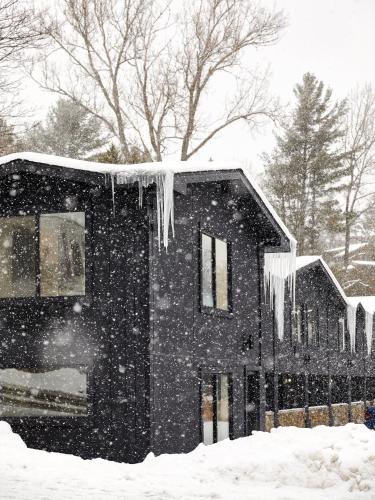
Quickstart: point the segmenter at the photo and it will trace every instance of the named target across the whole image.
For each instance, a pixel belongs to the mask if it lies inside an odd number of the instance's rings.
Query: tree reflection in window
[[[4,217],[0,218],[0,298],[23,297],[27,297],[34,296],[36,291],[36,261],[35,256],[36,234],[35,230],[36,222],[35,217],[31,216],[24,216],[22,217]]]
[[[47,214],[42,214],[40,218],[40,269],[41,291],[41,296],[56,296],[85,295],[85,216],[83,212],[73,212],[71,213]]]

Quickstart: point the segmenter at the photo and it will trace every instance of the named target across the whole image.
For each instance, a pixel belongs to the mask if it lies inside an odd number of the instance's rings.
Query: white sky
[[[265,65],[269,65],[272,73],[271,84],[271,91],[280,97],[283,103],[293,102],[293,86],[300,81],[305,72],[311,72],[333,89],[333,98],[342,99],[356,86],[366,82],[375,83],[375,0],[263,0],[263,4],[270,7],[283,8],[288,16],[289,24],[279,42],[274,46],[261,49],[256,57]],[[195,159],[235,160],[251,166],[254,173],[261,171],[259,155],[262,151],[271,151],[274,142],[271,125],[262,129],[260,133],[252,135],[245,124],[237,124],[221,134],[204,148]],[[31,83],[27,90],[38,109],[34,116],[43,117],[56,96],[42,92]],[[219,101],[213,105],[221,106]]]
[[[342,99],[356,86],[366,82],[375,83],[375,0],[263,0],[264,4],[284,9],[289,18],[289,24],[280,41],[274,46],[260,50],[265,64],[269,63],[272,71],[271,89],[274,94],[279,95],[283,103],[293,102],[293,86],[300,81],[304,73],[311,72],[333,89],[333,98]],[[238,125],[224,133],[207,147],[201,156],[206,159],[210,157],[216,159],[237,160],[251,165],[252,170],[258,173],[262,166],[258,155],[264,150],[269,151],[274,143],[271,125],[256,136],[251,136],[245,125]]]

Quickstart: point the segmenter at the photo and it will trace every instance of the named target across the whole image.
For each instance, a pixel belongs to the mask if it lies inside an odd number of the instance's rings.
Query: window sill
[[[224,310],[201,306],[199,311],[203,314],[213,317],[220,317],[230,319],[234,318],[234,314],[233,312]]]

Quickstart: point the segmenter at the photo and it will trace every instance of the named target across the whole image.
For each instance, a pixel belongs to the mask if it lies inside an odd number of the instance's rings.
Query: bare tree
[[[19,62],[21,58],[25,58],[25,53],[26,49],[33,49],[39,46],[44,37],[43,31],[39,26],[37,21],[38,17],[30,7],[26,7],[23,3],[18,0],[2,0],[0,3],[0,67],[1,71],[0,76],[0,116],[4,119],[13,118],[16,114],[20,101],[17,91],[20,83]]]
[[[266,77],[257,71],[251,73],[244,68],[244,57],[248,48],[268,45],[276,41],[285,21],[282,12],[269,12],[253,0],[195,0],[186,4],[185,10],[178,15],[175,24],[167,0],[63,0],[64,7],[63,18],[59,19],[59,13],[44,19],[44,23],[55,46],[71,66],[69,82],[61,72],[61,55],[58,65],[51,65],[51,54],[46,60],[42,82],[42,86],[74,101],[102,120],[119,143],[124,161],[128,159],[135,142],[150,157],[161,160],[165,151],[173,144],[179,143],[181,160],[187,160],[223,129],[241,119],[253,127],[261,117],[274,116],[277,108],[274,101],[268,97]],[[231,99],[227,99],[219,106],[221,113],[211,117],[206,116],[210,90],[214,89],[218,74],[231,75]]]
[[[346,132],[344,138],[344,148],[348,177],[348,181],[344,188],[345,198],[345,241],[344,268],[347,269],[349,262],[349,253],[352,228],[367,208],[366,200],[374,195],[375,155],[375,90],[369,84],[360,89],[354,91],[350,97],[349,104],[350,106],[346,123]]]
[[[187,4],[183,12],[177,19],[178,33],[163,51],[159,52],[152,50],[154,38],[159,28],[157,23],[153,22],[144,27],[144,45],[142,65],[139,65],[137,74],[143,106],[138,106],[147,122],[151,144],[156,155],[159,159],[161,147],[170,139],[179,140],[180,160],[187,160],[196,153],[218,133],[237,121],[244,120],[252,127],[256,125],[262,117],[275,117],[279,106],[268,94],[267,75],[258,70],[250,71],[243,64],[248,48],[268,45],[275,42],[286,22],[282,12],[271,12],[264,9],[256,2],[249,0],[198,0]],[[207,107],[210,102],[209,93],[216,88],[219,74],[231,75],[231,98],[224,98],[220,105],[211,102],[214,108],[219,108],[220,112],[207,113]]]
[[[33,76],[42,87],[70,99],[84,108],[102,121],[119,143],[124,162],[128,159],[130,152],[129,132],[136,129],[128,112],[127,96],[134,72],[134,59],[141,25],[150,3],[145,0],[124,0],[120,2],[116,0],[62,0],[65,11],[42,16],[42,22],[50,38],[54,43],[54,50],[46,56],[42,77]],[[61,64],[68,63],[70,70],[68,79],[61,71]],[[57,47],[59,54],[59,61],[54,64],[53,59]]]

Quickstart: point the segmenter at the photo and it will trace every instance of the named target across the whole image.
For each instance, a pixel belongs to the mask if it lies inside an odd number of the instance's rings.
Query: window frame
[[[57,364],[34,366],[35,367],[22,365],[18,363],[19,364],[0,364],[0,370],[7,369],[16,369],[20,370],[25,368],[32,369],[32,368],[41,369],[55,370],[63,368],[72,368],[74,369],[84,367],[86,368],[86,387],[87,409],[87,413],[83,415],[41,415],[19,416],[1,416],[0,419],[9,422],[11,425],[25,422],[29,425],[34,426],[45,425],[71,427],[77,425],[84,427],[86,426],[91,427],[94,414],[93,402],[94,392],[93,384],[94,378],[91,364],[73,363]]]
[[[233,438],[233,375],[231,372],[214,370],[216,371],[201,369],[199,371],[199,423],[200,421],[199,429],[200,431],[199,442],[204,444],[204,430],[203,428],[204,424],[202,416],[203,391],[204,377],[206,376],[210,378],[213,396],[213,431],[212,435],[213,439],[212,445],[218,442],[221,442],[217,440],[218,434],[218,400],[217,395],[218,379],[222,374],[228,377],[228,412],[229,410],[228,419],[229,417],[228,426],[229,428],[228,437],[231,441]],[[210,444],[206,445],[210,447]]]
[[[199,241],[198,248],[198,252],[199,256],[198,261],[199,270],[198,268],[199,298],[199,308],[201,313],[203,313],[227,317],[233,317],[233,307],[232,284],[232,243],[226,238],[219,237],[210,231],[200,227],[198,234]],[[216,246],[215,241],[218,240],[226,243],[227,253],[227,295],[228,309],[221,309],[216,306],[217,299],[216,294]],[[211,277],[213,306],[208,306],[203,304],[203,277],[202,246],[203,234],[211,239],[211,269],[212,275]]]
[[[8,219],[14,217],[34,217],[35,225],[35,291],[34,295],[14,297],[0,297],[0,305],[5,303],[15,303],[20,304],[27,303],[31,301],[62,301],[66,302],[70,300],[74,302],[78,300],[88,300],[91,295],[91,287],[89,287],[90,280],[88,278],[90,274],[90,269],[91,255],[89,243],[91,232],[89,228],[89,224],[91,220],[88,216],[87,207],[85,206],[76,210],[58,209],[45,210],[32,212],[28,211],[21,215],[18,213],[12,213],[0,214],[0,218]],[[43,215],[64,214],[67,213],[83,213],[85,225],[84,227],[85,243],[85,258],[84,269],[85,293],[81,295],[41,295],[41,286],[40,231],[40,219]]]

